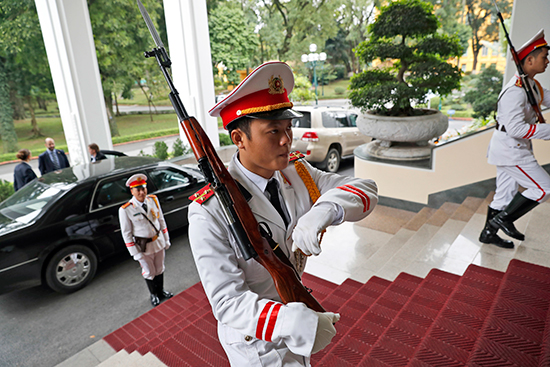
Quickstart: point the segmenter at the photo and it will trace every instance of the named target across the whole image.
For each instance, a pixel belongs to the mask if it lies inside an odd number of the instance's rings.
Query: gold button
[[[252,336],[246,335],[244,339],[246,340],[244,341],[250,342],[253,338]]]

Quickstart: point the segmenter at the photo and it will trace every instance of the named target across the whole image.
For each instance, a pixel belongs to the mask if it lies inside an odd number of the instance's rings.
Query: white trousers
[[[165,251],[163,248],[162,250],[152,254],[143,254],[143,258],[138,260],[142,268],[142,276],[146,279],[152,280],[154,277],[163,273],[165,269],[164,263],[165,255]]]
[[[497,166],[496,189],[493,200],[489,206],[494,209],[499,210],[505,209],[517,192],[520,185],[526,189],[522,194],[524,197],[541,203],[547,200],[550,193],[550,175],[535,161],[529,163],[515,166]]]

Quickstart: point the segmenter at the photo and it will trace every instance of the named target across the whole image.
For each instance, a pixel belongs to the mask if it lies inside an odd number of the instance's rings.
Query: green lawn
[[[178,122],[175,113],[170,114],[165,114],[153,115],[153,122],[149,115],[124,115],[116,118],[120,136],[113,138],[113,143],[117,143],[143,139],[150,137],[170,135],[178,133]],[[19,148],[28,148],[35,157],[45,150],[44,141],[45,137],[52,137],[56,143],[56,147],[66,150],[66,141],[62,126],[61,119],[57,117],[55,118],[37,118],[38,126],[43,136],[36,138],[32,138],[30,119],[14,121],[18,142]],[[15,153],[0,154],[0,161],[16,160]],[[0,151],[3,151],[3,145],[0,140]]]

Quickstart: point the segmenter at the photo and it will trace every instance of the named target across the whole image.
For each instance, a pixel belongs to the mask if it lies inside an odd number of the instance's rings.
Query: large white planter
[[[430,140],[443,134],[448,129],[448,117],[437,110],[425,110],[431,113],[420,116],[394,117],[377,115],[370,113],[360,114],[357,120],[357,125],[360,131],[365,135],[375,139],[363,148],[365,153],[378,158],[398,160],[415,160],[426,159],[430,157],[433,146],[429,143]]]

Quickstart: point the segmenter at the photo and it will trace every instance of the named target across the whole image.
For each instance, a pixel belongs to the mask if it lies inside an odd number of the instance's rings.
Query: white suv
[[[359,109],[325,106],[296,106],[292,108],[303,114],[303,118],[296,118],[292,120],[293,139],[292,150],[298,150],[306,156],[306,160],[329,172],[336,172],[339,168],[341,157],[353,155],[353,150],[360,145],[370,142],[371,138],[362,134],[356,126],[356,120],[359,113]]]

